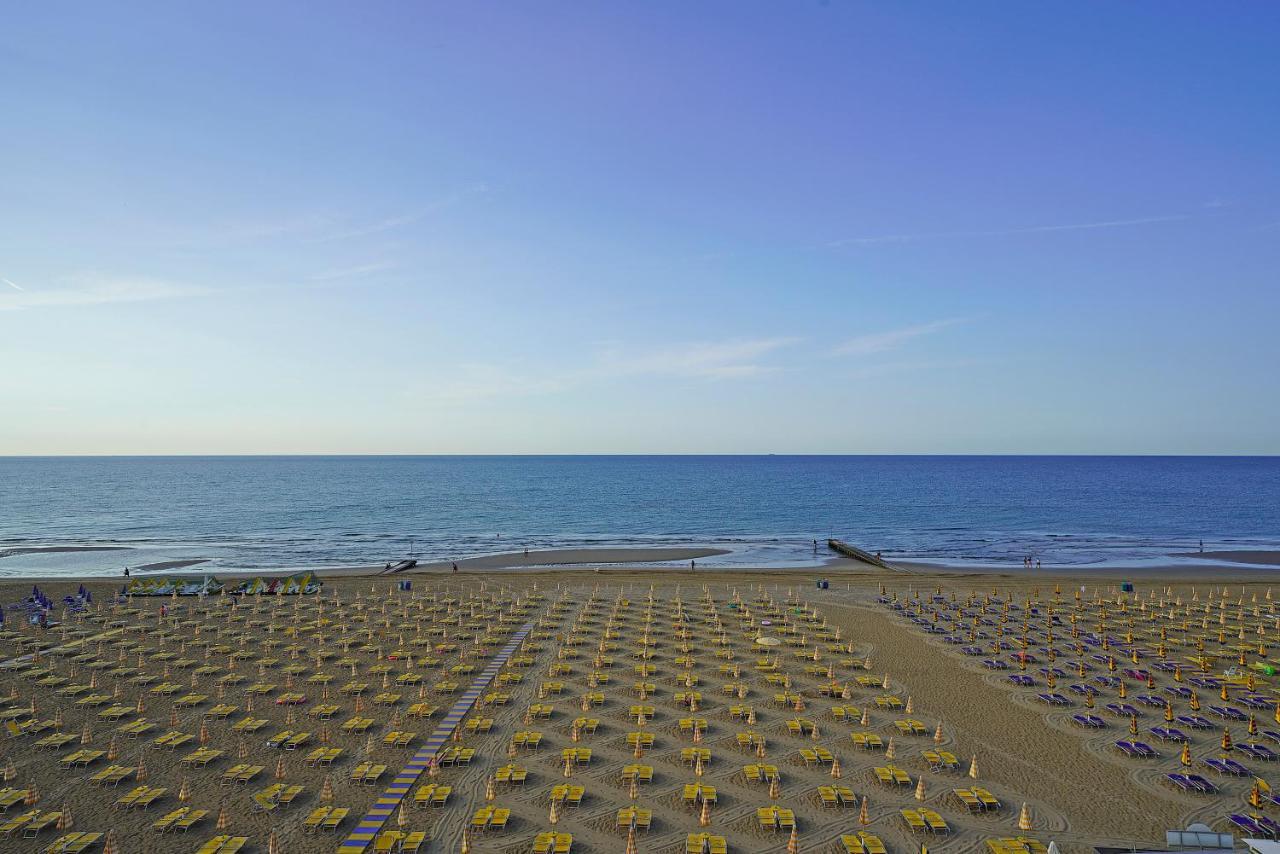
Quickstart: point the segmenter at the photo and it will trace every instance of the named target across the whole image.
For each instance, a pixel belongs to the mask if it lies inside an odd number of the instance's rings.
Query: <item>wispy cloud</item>
[[[451,193],[411,211],[323,235],[317,238],[315,242],[329,242],[353,239],[378,234],[414,224],[433,214],[443,211],[456,205],[469,198],[487,193],[489,189],[485,183],[477,183]]]
[[[1189,215],[1178,214],[1127,219],[1116,219],[1077,223],[1057,224],[993,230],[976,230],[898,234],[852,237],[829,242],[827,246],[832,249],[847,246],[868,246],[939,239],[960,238],[983,238],[1045,233],[1122,228],[1178,221],[1189,219]]]
[[[350,267],[327,270],[308,277],[310,281],[329,281],[364,277],[396,268],[395,262],[385,261],[369,263]]]
[[[491,364],[464,364],[453,370],[447,378],[415,388],[409,396],[436,404],[460,404],[507,397],[518,398],[559,393],[599,383],[642,377],[666,377],[710,381],[746,379],[772,373],[780,368],[765,362],[766,357],[793,343],[795,338],[771,338],[741,339],[639,350],[612,345],[597,352],[585,366],[578,368],[554,369],[533,373],[521,368]]]
[[[589,375],[606,378],[643,375],[647,374],[709,379],[747,377],[775,371],[776,367],[762,363],[762,358],[795,342],[795,338],[778,337],[774,338],[739,339],[661,348],[645,352],[629,351],[615,347],[608,348],[600,354],[595,365],[588,370]]]
[[[0,282],[1,281],[8,285],[12,288],[20,292],[26,291],[25,289],[15,283],[7,278],[0,278]]]
[[[208,292],[203,288],[183,283],[151,278],[107,276],[92,274],[73,278],[63,283],[35,289],[18,288],[16,293],[0,293],[0,311],[9,310],[53,308],[153,301],[197,295]]]
[[[856,337],[843,342],[832,349],[831,355],[837,356],[860,355],[870,355],[897,349],[912,340],[935,333],[952,326],[965,322],[968,318],[950,318]]]

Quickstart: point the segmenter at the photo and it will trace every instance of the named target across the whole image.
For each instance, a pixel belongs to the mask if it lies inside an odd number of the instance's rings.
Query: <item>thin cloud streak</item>
[[[764,357],[794,343],[796,338],[739,339],[658,349],[650,352],[628,352],[615,346],[597,354],[593,363],[584,368],[542,372],[535,375],[494,364],[467,364],[458,367],[456,374],[426,388],[415,389],[410,395],[418,401],[436,404],[460,404],[505,397],[526,397],[560,393],[592,384],[631,378],[664,377],[710,381],[750,379],[776,372],[779,367],[763,363]]]
[[[950,318],[922,324],[913,325],[893,330],[859,336],[845,341],[832,349],[831,356],[870,355],[895,350],[912,340],[935,333],[944,329],[966,322],[968,318]]]
[[[19,293],[0,295],[0,311],[49,308],[59,308],[122,303],[147,302],[200,295],[208,292],[206,288],[170,281],[150,278],[102,276],[96,274],[74,278],[70,285],[34,291],[19,288]]]
[[[489,189],[485,183],[479,183],[454,192],[444,197],[413,211],[319,237],[314,242],[321,243],[339,241],[369,236],[414,224],[430,215],[450,208],[472,196],[486,194]]]
[[[937,239],[995,237],[1042,233],[1120,228],[1187,220],[1190,215],[1178,214],[1127,219],[1037,226],[1009,229],[922,233],[856,237],[833,241],[826,244],[829,249],[853,245],[866,246]]]
[[[15,283],[7,278],[0,278],[0,280],[7,284],[14,289],[20,292],[25,292],[25,289]]]
[[[363,277],[390,270],[396,267],[395,263],[388,261],[384,262],[377,262],[350,267],[330,270],[315,274],[309,277],[309,281],[328,281]]]

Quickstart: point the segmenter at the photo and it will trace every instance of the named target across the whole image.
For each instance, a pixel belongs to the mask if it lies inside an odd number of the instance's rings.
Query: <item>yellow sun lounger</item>
[[[307,816],[303,823],[304,830],[317,830],[333,808],[326,806],[322,806],[312,810]]]
[[[768,830],[789,830],[795,827],[795,815],[793,810],[781,808],[775,805],[757,808],[757,819],[762,828]]]
[[[727,854],[727,845],[725,837],[712,835],[707,833],[692,833],[687,835],[686,846],[686,854]]]
[[[621,777],[624,782],[629,782],[632,778],[636,779],[638,783],[652,782],[653,778],[653,766],[649,765],[635,764],[631,764],[624,766]]]
[[[686,784],[683,788],[683,798],[686,804],[699,805],[706,803],[716,804],[718,797],[717,791],[715,787],[702,784]]]
[[[886,850],[882,841],[878,836],[863,832],[855,834],[842,835],[840,839],[843,848],[846,854],[886,854]]]
[[[585,793],[585,787],[581,785],[563,784],[553,786],[550,799],[554,802],[560,802],[568,806],[573,807],[580,806],[583,797]]]
[[[47,812],[41,813],[30,821],[22,829],[22,835],[23,839],[35,839],[45,828],[54,826],[63,815],[59,809],[52,809]]]
[[[627,807],[617,811],[616,818],[616,828],[627,829],[634,825],[639,830],[649,830],[652,822],[652,810],[633,807]]]
[[[878,780],[883,783],[893,785],[911,785],[911,780],[908,774],[904,770],[891,765],[889,766],[879,766],[875,767],[874,772]]]
[[[41,813],[38,809],[26,812],[6,821],[0,825],[0,834],[10,836],[16,831],[32,821]]]
[[[74,832],[61,837],[43,850],[48,854],[75,854],[86,851],[105,835],[99,832]]]
[[[399,831],[382,831],[376,836],[373,850],[376,852],[392,852],[398,850],[400,844],[407,834]]]
[[[527,779],[528,773],[527,769],[522,766],[512,764],[508,764],[499,768],[495,773],[495,782],[502,783],[523,784]]]
[[[424,807],[429,806],[440,807],[446,805],[452,791],[452,785],[427,784],[419,787],[414,796],[415,805]]]

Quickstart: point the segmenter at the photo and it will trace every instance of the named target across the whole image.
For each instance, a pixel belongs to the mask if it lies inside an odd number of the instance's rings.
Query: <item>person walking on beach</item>
[[[1204,546],[1203,539],[1199,539],[1199,549],[1200,553],[1204,553]]]
[[[458,566],[455,560],[453,563],[452,561],[452,571],[456,573],[458,570]]]
[[[124,573],[123,573],[126,578],[130,577],[130,571],[127,565],[124,569]]]

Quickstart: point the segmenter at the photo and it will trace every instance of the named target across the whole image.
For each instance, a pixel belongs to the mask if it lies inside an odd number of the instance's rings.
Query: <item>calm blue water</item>
[[[707,565],[794,565],[813,562],[811,540],[837,536],[893,556],[961,563],[1021,565],[1022,555],[1033,554],[1047,565],[1117,563],[1160,559],[1204,540],[1207,548],[1280,548],[1280,458],[1031,457],[712,457],[0,458],[0,554],[25,546],[128,545],[132,551],[0,556],[0,575],[65,572],[118,574],[122,567],[175,558],[207,557],[216,568],[283,568],[380,563],[412,553],[421,559],[443,559],[518,549],[629,544],[707,544],[734,550]]]

